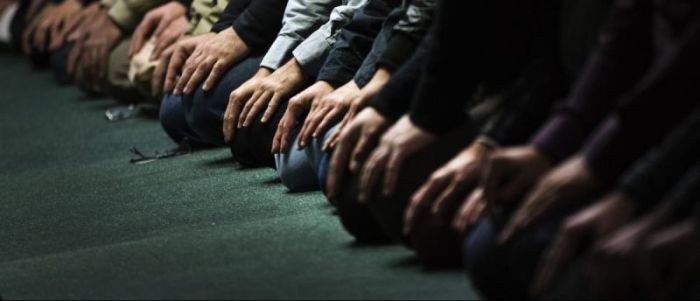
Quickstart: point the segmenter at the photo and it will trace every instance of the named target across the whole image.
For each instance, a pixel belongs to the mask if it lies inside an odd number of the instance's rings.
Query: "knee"
[[[204,140],[214,145],[224,145],[223,130],[223,110],[216,108],[212,99],[216,94],[209,95],[209,93],[206,93],[200,88],[190,95],[185,96],[186,100],[186,114],[188,123],[194,132]]]
[[[297,150],[290,150],[290,154],[281,154],[275,156],[278,174],[283,184],[292,192],[301,192],[317,190],[320,187],[313,171],[306,158],[303,154],[292,154]]]
[[[466,270],[473,285],[483,294],[489,297],[495,296],[500,288],[499,273],[508,273],[503,268],[505,265],[497,259],[500,252],[497,247],[496,240],[498,233],[489,217],[479,222],[468,236],[463,240],[463,259]]]
[[[164,130],[170,138],[179,143],[185,138],[184,132],[182,128],[184,124],[184,113],[183,111],[180,97],[171,95],[165,95],[161,103],[159,115],[159,120]]]
[[[249,134],[247,128],[242,128],[240,129],[236,129],[236,133],[231,142],[230,148],[233,158],[239,163],[245,167],[251,168],[260,166],[257,161],[256,158],[250,149],[250,142],[248,138]]]
[[[433,216],[429,216],[424,219],[413,231],[409,238],[410,243],[420,261],[425,265],[433,268],[452,267],[459,266],[462,260],[460,235],[438,218]]]
[[[475,287],[489,298],[502,299],[527,298],[530,282],[544,246],[540,231],[536,229],[532,231],[528,230],[504,244],[498,242],[498,238],[503,227],[491,217],[487,217],[478,223],[470,234],[464,241],[463,252],[465,267]],[[505,286],[509,290],[502,290]]]
[[[390,241],[389,237],[385,235],[378,223],[367,206],[359,203],[357,197],[357,180],[346,181],[349,185],[344,186],[344,190],[335,202],[337,214],[344,229],[355,238],[357,242],[370,244],[379,243],[385,243]]]

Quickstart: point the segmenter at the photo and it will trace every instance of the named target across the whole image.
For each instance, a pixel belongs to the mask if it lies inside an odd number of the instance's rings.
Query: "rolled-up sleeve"
[[[329,16],[334,7],[342,4],[342,0],[290,0],[287,4],[282,22],[282,27],[277,37],[266,54],[261,63],[261,67],[265,67],[274,70],[278,68],[292,57],[292,51],[325,23],[329,20]]]

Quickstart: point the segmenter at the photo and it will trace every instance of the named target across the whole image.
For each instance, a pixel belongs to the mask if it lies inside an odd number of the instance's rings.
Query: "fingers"
[[[389,160],[387,164],[384,181],[384,188],[382,193],[386,197],[390,196],[394,192],[397,182],[398,182],[399,172],[402,166],[405,156],[403,151],[399,149],[392,149],[391,155],[389,156]]]
[[[365,133],[363,132],[360,136],[357,144],[354,148],[352,152],[349,170],[354,173],[359,172],[361,164],[362,159],[369,153],[374,143],[375,138],[372,133]]]
[[[50,20],[47,19],[42,21],[39,26],[33,35],[33,48],[36,50],[43,51],[46,49],[46,45],[50,36]]]
[[[163,34],[165,33],[169,26],[170,25],[172,24],[172,21],[168,22],[160,21],[157,26],[152,36],[156,39],[160,39]]]
[[[63,41],[57,41],[60,39],[61,35],[62,29],[66,23],[66,18],[64,17],[57,22],[52,25],[51,30],[50,43],[48,47],[52,51],[57,49],[62,45]]]
[[[52,38],[52,44],[51,49],[54,50],[60,48],[65,42],[69,35],[75,31],[84,18],[83,19],[82,15],[73,19],[69,19],[65,21],[61,30],[57,34],[56,38]]]
[[[317,127],[313,132],[313,137],[316,138],[320,136],[328,130],[333,124],[333,123],[337,121],[342,113],[342,109],[336,108],[335,108],[325,115],[323,119]]]
[[[384,172],[387,166],[385,163],[390,154],[388,149],[381,147],[374,152],[367,161],[363,169],[360,181],[359,201],[362,203],[366,203],[374,192],[374,188],[380,177]]]
[[[482,183],[484,199],[488,202],[492,204],[497,204],[496,196],[500,185],[502,180],[501,169],[501,162],[496,158],[492,158],[487,162],[482,179]]]
[[[322,147],[322,151],[326,152],[330,152],[335,146],[340,136],[340,132],[341,128],[339,126],[324,143]]]
[[[184,64],[187,56],[183,47],[176,47],[176,48],[168,64],[164,84],[164,93],[168,93],[172,91],[175,87],[177,76],[181,71]]]
[[[77,63],[81,56],[82,55],[84,40],[81,38],[77,40],[76,41],[71,50],[68,56],[67,63],[67,73],[72,76],[75,74]]]
[[[222,60],[218,60],[213,66],[209,75],[205,81],[203,85],[203,90],[208,91],[213,88],[216,83],[227,70],[229,66],[229,64]]]
[[[574,258],[582,246],[580,240],[582,233],[578,226],[567,222],[557,238],[541,261],[535,279],[531,288],[531,296],[539,296],[549,288],[564,269]]]
[[[195,89],[205,78],[205,77],[209,72],[213,66],[215,62],[215,58],[204,58],[198,65],[194,72],[185,86],[184,91],[183,89],[184,94],[188,94],[193,93]]]
[[[273,143],[273,153],[287,153],[292,144],[291,139],[291,134],[297,122],[297,120],[301,115],[303,110],[300,106],[295,103],[289,105],[286,111],[284,116],[279,124],[275,135],[275,139]]]
[[[147,36],[150,34],[154,27],[157,20],[152,14],[147,14],[146,16],[136,29],[132,35],[132,38],[129,50],[129,57],[132,57],[140,51],[144,44]]]
[[[253,122],[255,118],[263,109],[263,108],[267,106],[271,99],[275,96],[273,92],[268,91],[264,91],[256,101],[252,105],[248,113],[245,118],[243,125],[243,127],[249,127]]]
[[[32,43],[33,33],[35,29],[35,22],[31,23],[29,27],[23,32],[22,37],[22,49],[25,55],[30,55],[32,51]]]
[[[326,141],[323,146],[322,149],[323,151],[328,152],[333,148],[334,148],[339,138],[342,131],[347,125],[352,118],[350,114],[346,114],[340,124],[336,129]]]
[[[312,114],[308,117],[300,134],[299,144],[299,148],[302,149],[309,144],[312,137],[313,133],[317,127],[322,121],[324,116],[328,114],[333,108],[325,106],[318,109]]]
[[[261,120],[262,123],[266,123],[275,113],[281,101],[282,97],[282,95],[278,93],[275,93],[269,103],[267,107]]]
[[[167,48],[176,43],[179,37],[178,35],[172,35],[166,34],[157,39],[150,57],[149,60],[153,61],[154,60],[160,59],[163,53]]]
[[[420,209],[429,207],[431,202],[436,194],[449,184],[449,177],[437,175],[433,175],[412,197],[405,213],[404,220],[404,227],[403,231],[406,235],[410,234],[416,221],[415,215]]]
[[[231,93],[229,101],[224,117],[224,122],[223,126],[224,138],[227,145],[229,145],[232,143],[236,127],[237,126],[242,107],[242,101],[243,97],[247,97],[247,95],[240,95],[235,91]]]
[[[239,128],[243,128],[245,119],[252,108],[254,104],[261,96],[264,92],[264,91],[260,89],[256,89],[248,99],[246,99],[245,106],[244,106],[239,118],[238,117],[238,122],[237,127]]]
[[[326,185],[326,189],[329,199],[333,201],[337,197],[345,172],[348,167],[348,161],[350,157],[352,149],[352,146],[357,138],[356,131],[349,130],[340,135],[338,144],[334,151],[330,161],[328,175]]]
[[[164,58],[159,60],[158,64],[157,64],[151,79],[151,92],[154,97],[158,95],[162,89],[165,78],[168,65],[168,58]]]
[[[181,95],[190,79],[198,67],[201,60],[200,53],[196,52],[188,58],[184,64],[184,68],[180,77],[175,86],[174,93],[176,95]]]
[[[486,208],[486,202],[483,198],[483,188],[477,187],[467,198],[458,211],[458,212],[453,221],[452,225],[455,230],[465,233],[467,229],[474,225],[483,214]]]

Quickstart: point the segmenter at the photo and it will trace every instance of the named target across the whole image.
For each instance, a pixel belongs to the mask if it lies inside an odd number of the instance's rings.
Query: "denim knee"
[[[213,145],[223,146],[225,144],[223,136],[223,115],[226,107],[217,107],[216,104],[220,102],[214,98],[227,93],[217,93],[217,90],[212,93],[204,92],[201,88],[197,88],[193,94],[184,97],[187,105],[186,110],[186,116],[188,123],[193,131],[203,140]]]
[[[276,154],[275,158],[278,174],[283,184],[292,192],[301,192],[317,190],[319,189],[319,184],[313,169],[310,164],[308,159],[304,152],[301,152],[293,146],[287,154]]]
[[[160,122],[164,130],[168,135],[172,139],[177,143],[181,142],[184,138],[194,138],[192,137],[188,137],[189,127],[185,119],[185,114],[182,105],[181,96],[165,95],[161,103],[159,117]]]

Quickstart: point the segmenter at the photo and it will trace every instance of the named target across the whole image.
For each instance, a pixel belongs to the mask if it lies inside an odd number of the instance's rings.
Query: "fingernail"
[[[209,89],[209,88],[208,84],[204,84],[202,88],[204,91],[208,91]]]

